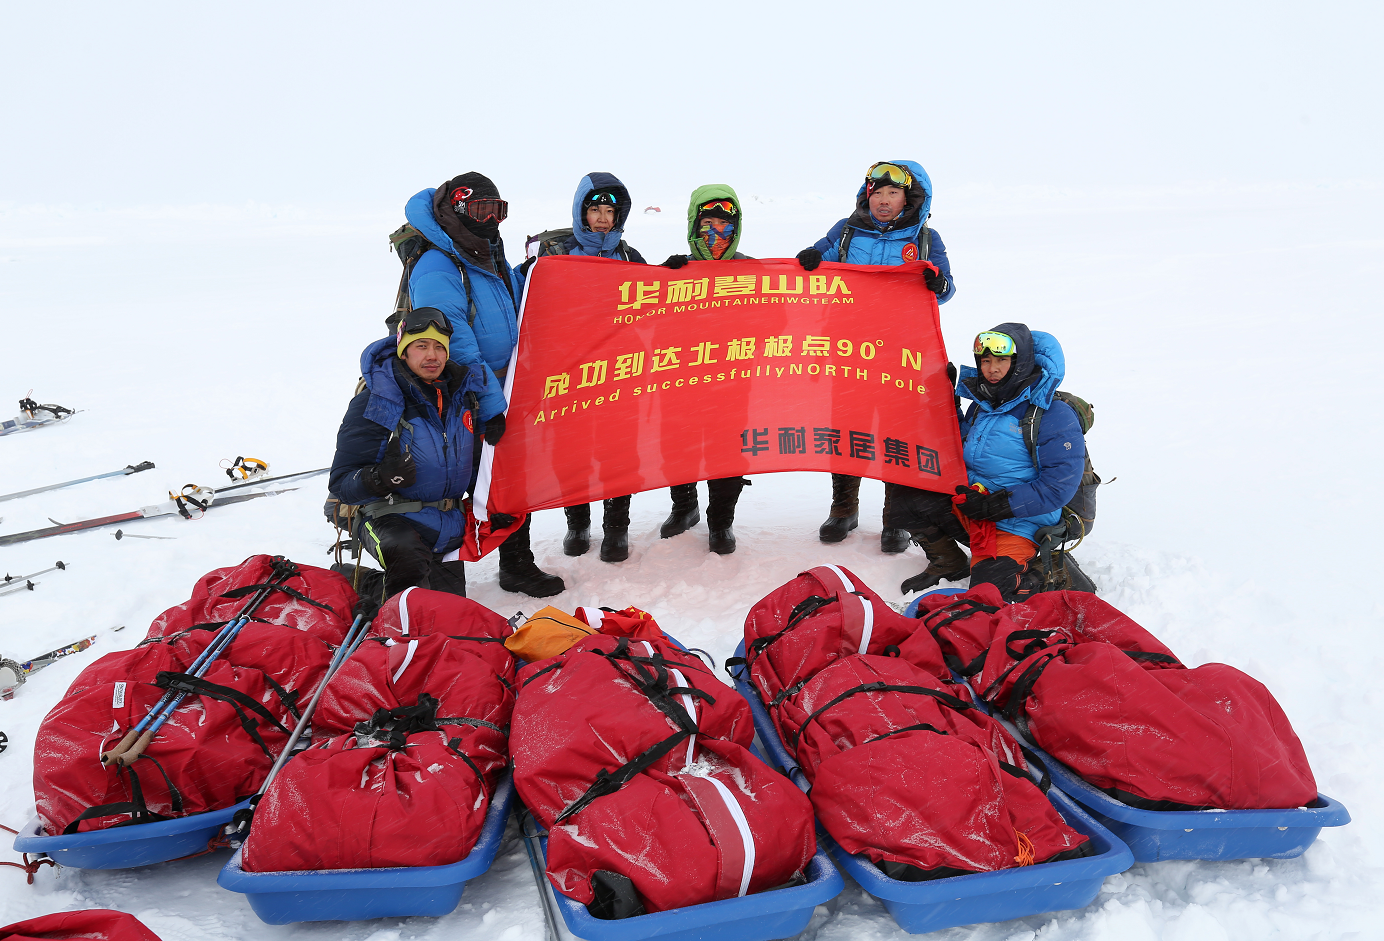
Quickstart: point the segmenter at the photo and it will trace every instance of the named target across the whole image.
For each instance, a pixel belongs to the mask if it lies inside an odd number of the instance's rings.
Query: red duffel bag
[[[845,568],[828,564],[806,571],[757,602],[748,614],[745,625],[746,661],[750,676],[766,702],[795,693],[805,681],[836,660],[857,653],[896,655],[944,681],[951,677],[936,643],[927,632],[918,630],[918,621],[901,615]],[[810,621],[809,628],[798,628]]]
[[[1213,663],[1188,670],[1170,651],[1136,623],[1094,595],[1077,592],[1046,593],[1008,610],[1016,628],[995,635],[979,685],[982,695],[997,706],[1042,748],[1097,788],[1130,805],[1151,810],[1294,808],[1316,800],[1316,785],[1302,746],[1280,706],[1262,684],[1231,666]]]
[[[522,669],[511,743],[517,792],[549,832],[548,877],[558,891],[589,906],[601,917],[622,917],[746,895],[788,883],[801,875],[815,851],[811,806],[803,793],[749,752],[754,730],[747,703],[714,677],[704,663],[667,641],[587,637],[562,654]]]
[[[847,852],[866,856],[892,878],[916,881],[1091,855],[1090,839],[1070,828],[1030,778],[1019,746],[999,724],[973,705],[962,686],[949,686],[903,659],[855,654],[841,659],[812,676],[801,692],[778,707],[791,732],[787,742],[814,786],[809,794],[820,822]]]
[[[340,645],[351,623],[357,597],[348,580],[331,570],[297,564],[295,574],[273,588],[254,613],[253,620],[306,631],[333,645]],[[255,592],[275,579],[274,556],[256,555],[235,566],[214,570],[198,580],[188,601],[167,610],[156,618],[149,629],[148,637],[171,635],[206,625],[218,627],[236,616]]]
[[[0,941],[37,941],[43,939],[98,941],[161,941],[156,935],[132,915],[120,911],[101,909],[92,909],[51,914],[19,922],[0,928]]]
[[[514,658],[504,646],[504,640],[513,633],[513,628],[505,618],[475,601],[454,594],[415,587],[410,587],[392,597],[380,608],[371,625],[370,634],[399,642],[435,635],[442,635],[458,641],[466,641],[462,646],[491,665],[496,672],[512,683],[515,666]]]

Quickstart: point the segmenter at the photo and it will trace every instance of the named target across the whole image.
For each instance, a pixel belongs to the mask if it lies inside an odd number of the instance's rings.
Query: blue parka
[[[963,454],[970,482],[983,484],[991,491],[1007,490],[1014,518],[998,522],[997,528],[1032,540],[1038,529],[1059,522],[1062,507],[1074,496],[1082,478],[1085,461],[1085,443],[1075,411],[1063,401],[1052,398],[1065,375],[1065,360],[1059,343],[1051,334],[1030,331],[1024,324],[1006,323],[993,329],[1014,338],[1017,350],[1005,388],[1021,385],[1021,391],[997,406],[980,392],[983,382],[975,366],[960,367],[956,394],[974,401],[960,420],[964,446]],[[1047,410],[1039,426],[1037,468],[1024,442],[1020,423],[1031,404]]]
[[[367,388],[352,399],[338,432],[336,450],[330,475],[330,492],[347,504],[369,504],[383,499],[369,492],[360,479],[362,470],[383,460],[390,435],[399,428],[402,447],[411,452],[417,468],[416,484],[396,492],[403,499],[430,502],[463,497],[473,484],[473,437],[464,424],[467,392],[479,394],[485,389],[477,370],[451,362],[447,367],[450,397],[440,418],[434,401],[430,401],[398,357],[395,338],[389,337],[372,343],[361,355],[361,372]],[[465,510],[426,507],[417,512],[403,514],[432,542],[434,552],[449,552],[462,544],[465,530]]]
[[[426,188],[410,199],[405,206],[406,219],[440,250],[428,250],[415,265],[409,280],[410,297],[413,308],[434,307],[445,312],[454,331],[449,343],[450,359],[484,375],[484,387],[480,397],[481,417],[484,421],[506,410],[502,379],[518,339],[517,313],[523,290],[523,276],[499,256],[496,264],[509,281],[477,265],[456,250],[454,243],[434,218],[432,205],[436,188]],[[455,259],[465,266],[474,297],[468,298]],[[475,303],[474,323],[470,317],[470,301]]]
[[[906,262],[904,255],[907,244],[916,243],[929,215],[932,198],[932,184],[925,170],[916,161],[898,160],[892,162],[909,168],[916,179],[908,194],[908,202],[895,227],[881,231],[870,216],[865,184],[861,185],[857,195],[857,209],[851,216],[836,223],[813,247],[820,251],[824,261],[843,261],[851,264],[900,265]],[[932,229],[926,260],[936,266],[947,281],[946,290],[938,296],[938,304],[945,303],[953,297],[956,291],[945,246],[938,232]],[[843,232],[848,223],[855,230],[848,247],[848,258],[840,259],[839,246]],[[917,195],[921,189],[921,200]]]
[[[632,208],[631,198],[622,182],[612,174],[601,172],[593,172],[582,178],[574,196],[572,213],[573,235],[566,240],[564,247],[568,255],[581,255],[620,259],[619,245],[623,237],[623,230]],[[613,192],[617,200],[615,226],[611,231],[604,233],[594,232],[587,227],[583,205],[589,196],[598,190]],[[644,257],[627,244],[630,262],[645,263]]]

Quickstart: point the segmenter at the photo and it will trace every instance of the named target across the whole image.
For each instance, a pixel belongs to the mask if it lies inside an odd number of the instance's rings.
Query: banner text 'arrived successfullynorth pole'
[[[666,486],[740,475],[793,471],[840,472],[947,493],[966,480],[935,296],[922,284],[923,261],[893,267],[826,264],[809,273],[793,261],[703,261],[676,270],[574,255],[539,258],[529,273],[516,352],[507,375],[507,430],[495,450],[487,446],[476,501],[480,513],[514,513],[590,502]]]

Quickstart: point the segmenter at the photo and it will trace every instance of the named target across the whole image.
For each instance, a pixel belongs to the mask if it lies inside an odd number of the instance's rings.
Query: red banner
[[[899,266],[861,266],[827,263],[808,273],[794,261],[704,261],[675,270],[589,257],[550,256],[539,259],[529,273],[521,315],[518,347],[507,374],[507,431],[496,449],[486,445],[476,495],[477,511],[513,513],[585,503],[672,485],[732,476],[790,471],[840,472],[949,493],[966,478],[935,297],[922,283],[923,261]]]

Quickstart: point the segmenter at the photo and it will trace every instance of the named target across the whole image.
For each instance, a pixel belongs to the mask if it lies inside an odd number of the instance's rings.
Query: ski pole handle
[[[114,759],[118,763],[123,766],[128,767],[144,753],[156,734],[157,728],[152,727],[139,736],[134,745]]]
[[[102,754],[101,761],[103,765],[117,759],[127,751],[134,743],[141,733],[136,729],[131,729],[121,740],[115,747]]]

